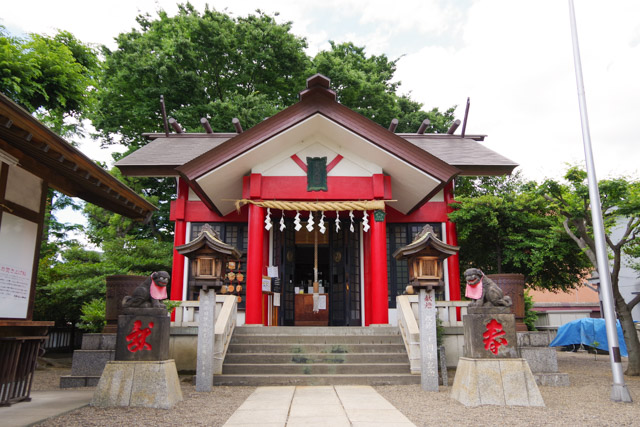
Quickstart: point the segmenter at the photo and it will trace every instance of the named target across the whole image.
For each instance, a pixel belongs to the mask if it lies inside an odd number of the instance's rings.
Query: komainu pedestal
[[[178,402],[183,400],[179,379],[174,360],[161,361],[110,361],[105,367],[92,400],[91,406],[105,407],[120,406],[143,407],[162,409],[169,409]]]
[[[493,405],[506,406],[545,406],[527,361],[519,357],[515,325],[515,316],[509,313],[509,307],[469,307],[468,314],[463,317],[465,343],[464,356],[459,359],[450,397],[467,406]]]
[[[116,343],[115,361],[108,362],[104,369],[93,398],[91,405],[104,407],[115,406],[129,406],[168,409],[183,399],[175,361],[168,358],[169,349],[170,319],[165,308],[123,308],[124,314],[119,316]]]
[[[517,358],[509,359],[478,359],[462,357],[459,360],[451,393],[451,397],[466,406],[494,405],[501,406],[545,406],[544,402],[526,360]]]

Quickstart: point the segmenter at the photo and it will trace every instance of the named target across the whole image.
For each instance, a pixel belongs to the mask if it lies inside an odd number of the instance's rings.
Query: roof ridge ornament
[[[337,99],[336,92],[330,89],[331,80],[327,77],[321,74],[317,73],[306,80],[306,89],[299,93],[300,102],[307,96],[313,93],[320,93],[331,98],[334,102]]]
[[[322,87],[330,90],[330,79],[322,74],[317,73],[310,77],[306,81],[306,88],[311,89],[315,87]]]

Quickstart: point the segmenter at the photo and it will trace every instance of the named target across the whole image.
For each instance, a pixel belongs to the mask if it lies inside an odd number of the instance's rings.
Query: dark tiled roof
[[[218,146],[236,134],[171,134],[166,138],[164,134],[158,135],[150,135],[153,140],[128,156],[118,161],[115,165],[126,175],[143,175],[147,174],[159,176],[177,176],[178,174],[175,168],[181,166],[208,151]]]
[[[116,166],[120,168],[124,174],[141,175],[145,170],[150,173],[156,170],[152,175],[175,176],[179,175],[174,169],[194,159],[204,153],[218,146],[236,134],[170,134],[168,138],[163,134],[150,135],[153,140],[135,152],[117,162]],[[503,174],[511,172],[518,164],[486,147],[480,142],[471,138],[462,138],[456,135],[427,134],[423,135],[411,134],[398,134],[403,138],[419,148],[428,152],[443,161],[461,170],[463,175]]]
[[[240,134],[195,134],[149,135],[156,140],[115,164],[127,175],[170,176],[179,174],[191,182],[192,188],[199,185],[196,181],[209,172],[236,159],[243,154],[315,115],[319,114],[393,155],[444,184],[460,173],[473,175],[510,173],[517,164],[477,143],[484,136],[469,136],[465,138],[448,134],[440,135],[396,134],[337,102],[335,92],[330,89],[330,80],[323,75],[315,75],[307,80],[307,88],[300,93],[300,101]]]
[[[518,164],[486,147],[479,142],[472,139],[458,137],[452,138],[438,138],[438,135],[431,135],[402,135],[407,141],[439,158],[447,163],[460,169],[464,175],[503,174],[509,174]]]

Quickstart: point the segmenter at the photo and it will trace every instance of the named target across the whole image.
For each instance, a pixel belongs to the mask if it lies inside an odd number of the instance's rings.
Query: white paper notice
[[[318,305],[319,310],[326,310],[327,308],[327,296],[325,295],[320,295],[319,298],[319,307]]]
[[[262,291],[265,292],[271,292],[271,281],[269,277],[264,277],[263,275],[262,284]]]
[[[279,307],[280,305],[280,293],[274,293],[273,296],[273,306],[275,307]]]
[[[278,277],[278,267],[276,266],[269,266],[267,270],[267,274],[269,277],[276,278]]]
[[[31,289],[31,283],[35,245],[37,241],[37,224],[5,212],[2,216],[2,224],[0,228],[0,316],[7,318],[26,318],[28,309]]]

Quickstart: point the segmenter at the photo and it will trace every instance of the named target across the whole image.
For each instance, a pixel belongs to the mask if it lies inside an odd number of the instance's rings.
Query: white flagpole
[[[584,87],[573,0],[569,0],[570,17],[573,46],[573,53],[582,129],[591,211],[593,225],[599,276],[601,281],[600,293],[602,298],[611,366],[613,377],[613,383],[611,395],[611,401],[633,402],[624,380],[619,347],[611,281],[600,200],[592,150]]]

